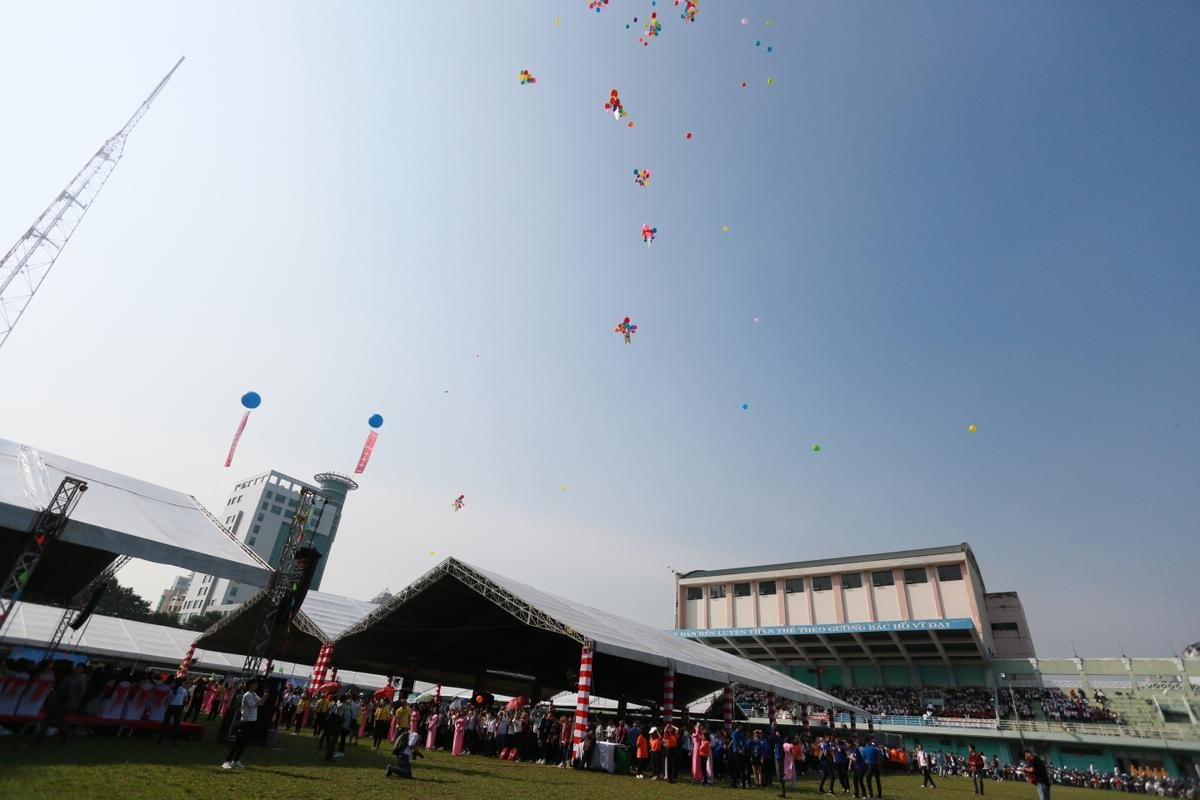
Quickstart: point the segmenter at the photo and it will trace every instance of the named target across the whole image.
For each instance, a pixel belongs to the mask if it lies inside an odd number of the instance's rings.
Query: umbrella
[[[391,699],[394,692],[394,688],[387,686],[376,691],[371,697],[376,700]]]
[[[470,699],[461,697],[454,700],[450,703],[450,709],[460,709],[468,705]]]
[[[505,705],[505,710],[512,711],[518,710],[528,702],[524,696],[516,696]]]
[[[418,696],[413,702],[418,703],[426,703],[433,702],[435,698],[434,692],[430,691],[426,691]]]
[[[316,690],[317,694],[328,693],[336,693],[340,687],[340,683],[333,681],[322,685]]]

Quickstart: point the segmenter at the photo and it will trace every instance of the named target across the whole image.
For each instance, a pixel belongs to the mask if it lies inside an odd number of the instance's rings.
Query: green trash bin
[[[631,753],[628,747],[621,745],[616,748],[614,758],[614,774],[622,775],[626,775],[630,773],[631,757]]]

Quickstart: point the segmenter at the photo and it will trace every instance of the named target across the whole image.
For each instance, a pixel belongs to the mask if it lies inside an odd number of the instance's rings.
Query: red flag
[[[235,451],[241,436],[245,430],[250,412],[248,409],[244,414],[233,438],[224,466],[227,468],[231,466]]]

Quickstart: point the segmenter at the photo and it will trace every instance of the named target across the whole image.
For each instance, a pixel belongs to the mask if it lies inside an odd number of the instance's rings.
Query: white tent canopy
[[[46,506],[65,475],[81,479],[89,484],[60,536],[61,542],[175,566],[259,586],[266,585],[271,567],[219,525],[193,496],[0,438],[0,529],[9,528],[23,535]],[[0,530],[0,538],[15,538],[15,534],[4,535]]]
[[[78,632],[69,631],[60,648],[64,651],[112,661],[164,667],[178,666],[185,657],[190,645],[200,634],[196,631],[94,614]],[[41,649],[48,642],[62,613],[61,608],[27,603],[17,603],[0,642],[7,646]],[[192,671],[197,674],[212,671],[239,672],[244,662],[244,655],[197,649],[194,655]],[[386,676],[344,670],[338,672],[338,680],[344,684],[378,688],[388,683]],[[278,661],[275,665],[275,676],[310,677],[312,665]]]

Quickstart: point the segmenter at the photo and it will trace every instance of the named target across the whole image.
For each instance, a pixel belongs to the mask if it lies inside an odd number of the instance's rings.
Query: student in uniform
[[[967,770],[972,779],[974,793],[980,795],[984,794],[983,786],[985,767],[985,763],[982,754],[977,751],[972,743],[970,744],[967,760]]]
[[[931,771],[931,756],[924,750],[923,745],[918,743],[916,746],[916,760],[923,777],[922,788],[937,788],[932,778]]]

